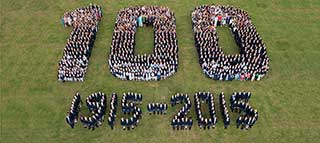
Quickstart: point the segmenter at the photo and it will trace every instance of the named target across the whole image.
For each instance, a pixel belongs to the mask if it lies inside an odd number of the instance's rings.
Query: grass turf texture
[[[85,82],[63,83],[57,81],[57,68],[66,42],[72,28],[63,28],[60,23],[60,19],[64,12],[83,6],[87,6],[90,2],[69,0],[44,1],[38,0],[25,1],[21,0],[2,0],[1,5],[1,28],[0,32],[1,46],[1,101],[0,105],[1,117],[1,124],[0,141],[4,143],[83,142],[153,142],[182,142],[187,143],[202,142],[316,142],[320,140],[320,120],[318,116],[320,112],[320,84],[319,65],[320,45],[320,31],[319,26],[320,0],[274,0],[270,1],[260,0],[255,1],[245,0],[193,1],[189,0],[177,1],[172,0],[150,1],[141,0],[129,1],[110,0],[106,1],[91,1],[102,5],[104,15],[91,56]],[[238,81],[224,82],[211,80],[204,75],[198,63],[197,53],[194,44],[191,22],[191,12],[196,6],[212,3],[235,6],[248,11],[257,29],[267,46],[271,69],[267,75],[262,81],[252,82],[242,82]],[[178,72],[164,81],[144,82],[122,81],[114,77],[110,73],[106,63],[110,48],[114,24],[118,10],[122,8],[136,5],[157,5],[168,6],[175,14],[177,22],[177,31],[179,50],[179,63]],[[236,114],[231,115],[231,126],[224,131],[220,112],[218,108],[218,122],[216,130],[202,131],[194,124],[192,131],[172,131],[170,121],[180,107],[170,108],[167,116],[151,116],[146,113],[146,105],[150,102],[164,102],[169,103],[170,96],[177,92],[187,93],[191,96],[199,90],[211,91],[216,95],[222,91],[226,93],[228,104],[231,93],[235,91],[251,91],[253,95],[249,103],[259,111],[259,119],[255,126],[249,131],[241,131],[235,128]],[[137,128],[133,131],[121,131],[119,119],[123,114],[118,114],[116,129],[112,131],[105,121],[101,127],[92,132],[82,128],[80,122],[72,131],[65,122],[65,116],[69,108],[72,97],[78,90],[84,99],[93,92],[102,91],[109,94],[116,91],[120,96],[124,92],[138,92],[143,94],[143,118]],[[150,50],[152,45],[150,34],[139,34],[139,28],[137,38],[137,49],[143,53]],[[232,45],[233,39],[228,37],[229,43],[220,45],[225,49],[224,45]],[[191,115],[195,121],[194,109],[190,111]],[[228,35],[229,31],[223,34]]]

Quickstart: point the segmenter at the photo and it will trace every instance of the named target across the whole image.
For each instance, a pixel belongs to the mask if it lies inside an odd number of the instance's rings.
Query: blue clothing
[[[142,27],[143,26],[142,21],[142,17],[140,17],[142,16],[138,17],[137,22],[138,20],[138,25]]]
[[[240,79],[240,75],[238,74],[235,75],[235,80],[239,80]]]
[[[63,27],[65,24],[64,20],[65,19],[61,18],[61,23]]]

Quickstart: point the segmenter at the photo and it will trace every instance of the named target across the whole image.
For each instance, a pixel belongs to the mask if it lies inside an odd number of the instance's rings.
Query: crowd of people
[[[95,130],[95,128],[101,126],[104,119],[104,115],[106,114],[106,96],[105,94],[101,92],[96,92],[98,93],[94,93],[87,97],[86,102],[88,108],[92,116],[87,117],[81,115],[80,117],[80,121],[83,123],[84,127],[90,129]]]
[[[191,104],[192,106],[191,101],[188,95],[186,94],[176,93],[178,94],[173,95],[170,100],[172,107],[178,104],[183,104],[183,106],[174,117],[171,123],[173,130],[182,130],[187,129],[191,130],[193,123],[193,119],[192,121],[191,117],[187,117],[187,114],[190,112]]]
[[[192,18],[193,30],[195,37],[195,43],[199,56],[199,62],[205,74],[212,79],[219,80],[258,80],[265,76],[269,69],[269,59],[267,55],[266,47],[246,11],[229,6],[217,6],[201,5],[192,12]],[[225,54],[218,43],[217,26],[225,26],[229,27],[238,47],[240,48],[240,54],[230,55]]]
[[[208,129],[212,128],[214,129],[217,122],[217,119],[215,109],[214,97],[212,93],[208,92],[197,92],[194,96],[195,107],[195,111],[198,123],[198,125],[200,128],[201,129]],[[209,117],[207,118],[203,117],[203,115],[201,109],[201,103],[205,103],[208,104]]]
[[[230,99],[230,108],[232,111],[232,112],[238,108],[235,108],[234,105],[236,104],[231,104],[231,103],[239,102],[239,100],[243,100],[246,102],[243,102],[243,104],[248,103],[248,102],[251,97],[251,92],[235,92],[231,95]],[[236,103],[238,104],[240,103]]]
[[[156,114],[166,114],[167,112],[167,104],[161,103],[150,103],[147,105],[147,109],[150,115],[151,114],[153,113],[154,114],[158,113]]]
[[[174,116],[174,118],[171,123],[173,130],[191,130],[191,129],[193,125],[193,121],[192,119],[187,117],[183,117],[179,118],[178,116]]]
[[[98,29],[98,24],[102,17],[101,7],[96,5],[90,5],[90,6],[79,8],[74,11],[65,13],[61,21],[64,26],[72,26],[72,31],[65,47],[61,61],[59,62],[58,73],[58,80],[63,81],[83,81],[87,68],[89,59],[94,43]]]
[[[72,102],[71,103],[70,111],[68,112],[67,113],[66,120],[67,124],[69,124],[71,128],[74,128],[75,124],[76,122],[77,124],[78,119],[81,106],[82,103],[80,94],[78,93],[76,93],[73,98]]]
[[[240,115],[237,119],[236,123],[238,129],[241,125],[241,129],[247,129],[252,128],[252,127],[256,122],[258,119],[258,111],[251,106],[248,102],[251,96],[251,93],[249,92],[237,92],[233,93],[230,99],[230,107],[232,112],[236,112],[240,113]]]
[[[124,118],[122,117],[120,121],[122,126],[123,130],[128,130],[133,129],[137,126],[139,122],[142,117],[142,111],[138,106],[137,108],[136,104],[142,104],[142,95],[137,93],[127,92],[129,93],[124,93],[121,101],[121,105],[123,113],[129,115],[132,113],[132,116],[129,118]]]
[[[224,124],[225,129],[227,129],[227,128],[230,124],[230,118],[226,103],[225,97],[223,92],[222,92],[219,97],[220,101],[220,108]]]
[[[249,104],[249,100],[251,96],[251,92],[234,92],[230,98],[230,110],[241,115],[236,119],[237,128],[246,129],[252,128],[258,119],[258,111]],[[215,99],[213,94],[209,92],[198,92],[194,94],[195,113],[199,128],[204,130],[212,128],[214,129],[217,122],[217,119],[215,107]],[[142,117],[142,110],[137,105],[142,105],[142,95],[137,93],[130,92],[122,94],[121,107],[125,116],[120,119],[120,123],[123,129],[126,130],[134,129],[138,124]],[[94,130],[95,128],[100,126],[104,120],[104,117],[106,113],[106,95],[101,92],[96,92],[87,97],[86,104],[91,114],[88,118],[80,114],[80,120],[86,128]],[[171,125],[174,130],[187,130],[192,128],[193,122],[192,118],[188,116],[192,105],[189,96],[186,94],[177,93],[171,97],[170,102],[172,107],[181,104],[182,106],[176,115],[172,118]],[[80,110],[82,103],[80,94],[76,93],[73,98],[69,112],[67,112],[66,121],[68,125],[73,129],[78,120]],[[115,122],[117,115],[117,106],[118,98],[116,93],[112,93],[110,101],[110,108],[108,118],[108,125],[114,130]],[[219,97],[220,105],[220,109],[225,129],[230,125],[231,119],[228,111],[224,93],[222,92]],[[164,103],[151,103],[147,105],[148,114],[166,114],[168,105]],[[202,112],[203,109],[202,104],[207,104],[209,109],[205,112]]]
[[[144,81],[165,79],[177,71],[178,61],[178,46],[176,36],[176,23],[174,15],[167,7],[157,6],[143,6],[139,7],[133,7],[125,8],[119,11],[116,21],[112,41],[111,50],[108,63],[112,74],[117,77],[123,80],[131,80]],[[149,26],[149,25],[153,26],[154,34],[154,51],[152,54],[134,55],[135,43],[135,35],[138,27]]]
[[[117,107],[118,103],[116,102],[118,102],[118,98],[116,93],[112,93],[110,101],[110,107],[108,120],[108,124],[111,128],[113,130],[115,125],[116,115]]]

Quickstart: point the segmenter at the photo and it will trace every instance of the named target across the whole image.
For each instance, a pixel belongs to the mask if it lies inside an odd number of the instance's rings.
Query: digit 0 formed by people
[[[166,7],[151,6],[149,7],[143,6],[141,7],[131,7],[120,10],[117,17],[112,40],[111,49],[108,62],[111,72],[114,76],[123,80],[136,80],[140,81],[161,80],[173,75],[177,71],[178,63],[178,48],[176,32],[176,21],[173,13]],[[154,52],[149,55],[134,55],[136,31],[138,27],[143,27],[146,26],[152,26],[154,33]]]
[[[195,39],[195,44],[198,52],[200,65],[204,73],[209,77],[216,80],[225,80],[229,81],[234,80],[260,80],[269,71],[269,59],[266,51],[266,47],[246,11],[236,8],[228,6],[215,6],[203,5],[196,8],[192,13],[192,22]],[[217,26],[227,26],[231,31],[236,43],[240,49],[240,53],[235,55],[226,55],[218,44]]]

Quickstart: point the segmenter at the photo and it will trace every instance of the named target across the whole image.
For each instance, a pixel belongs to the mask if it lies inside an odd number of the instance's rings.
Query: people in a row
[[[195,43],[199,56],[199,62],[205,74],[209,77],[216,80],[260,80],[269,71],[269,59],[267,55],[266,47],[246,11],[229,6],[217,6],[201,5],[203,6],[196,7],[192,14],[193,31],[195,36]],[[236,43],[240,49],[240,54],[231,55],[225,54],[219,45],[218,42],[217,26],[226,26],[230,28]]]
[[[191,129],[193,125],[193,120],[190,118],[185,117],[179,118],[177,117],[179,116],[174,116],[174,118],[171,122],[171,127],[172,125],[173,130],[191,130]]]
[[[241,129],[248,129],[252,127],[258,119],[258,111],[248,104],[251,96],[251,92],[234,92],[230,98],[230,107],[232,112],[235,112],[240,114],[236,121],[237,128],[241,127]],[[209,92],[197,92],[194,96],[195,110],[198,126],[202,129],[206,129],[215,128],[217,121],[215,106],[214,95]],[[86,103],[92,116],[86,117],[80,114],[80,121],[84,124],[84,128],[88,128],[93,130],[101,125],[104,119],[104,115],[106,114],[106,95],[101,92],[96,92],[87,97]],[[135,105],[142,104],[142,95],[137,93],[127,92],[129,93],[124,93],[121,102],[122,110],[126,117],[121,117],[121,124],[123,129],[134,129],[138,124],[142,116],[142,110]],[[178,130],[191,129],[194,121],[188,116],[191,106],[191,102],[189,96],[186,94],[177,93],[171,97],[170,101],[172,106],[179,104],[182,104],[182,106],[171,122],[172,128]],[[69,124],[71,128],[74,128],[79,116],[80,108],[82,103],[80,94],[76,92],[71,104],[70,110],[67,114],[66,119],[67,124]],[[113,93],[110,100],[110,107],[108,119],[108,124],[113,130],[115,123],[118,98],[116,93]],[[225,129],[230,125],[230,118],[225,99],[224,93],[222,92],[219,97],[220,105],[220,109],[222,116]],[[151,103],[146,106],[149,113],[166,114],[167,104],[161,103]],[[202,104],[207,104],[208,106],[207,114],[203,112]]]
[[[187,115],[188,112],[190,112],[191,104],[192,106],[191,101],[188,95],[186,94],[178,93],[176,94],[171,97],[172,101],[171,102],[172,106],[175,106],[177,104],[183,104],[183,107],[180,109],[178,113],[178,117]]]
[[[238,129],[240,125],[241,127],[241,129],[248,129],[252,127],[256,122],[258,119],[258,111],[255,109],[250,105],[249,106],[248,100],[250,99],[251,95],[251,93],[249,92],[234,92],[230,99],[230,107],[232,112],[236,112],[240,113],[240,117],[238,117],[236,123],[237,123],[237,127]]]
[[[242,116],[238,117],[236,122],[237,124],[237,128],[244,129],[248,130],[249,128],[253,128],[252,127],[256,122],[258,118],[258,113],[256,113],[255,116],[251,117],[253,116]]]
[[[62,21],[65,26],[72,26],[72,31],[65,47],[62,58],[59,63],[58,70],[58,81],[83,81],[87,68],[92,48],[95,40],[99,22],[102,16],[101,7],[96,5],[90,5],[90,6],[79,8],[71,12],[67,12],[65,13]]]
[[[156,114],[166,114],[167,112],[167,104],[161,103],[150,103],[147,105],[147,109],[150,115],[151,114],[153,113],[154,114],[158,113]]]
[[[115,122],[117,115],[116,117],[117,107],[118,98],[116,93],[112,93],[112,95],[110,101],[110,107],[108,120],[108,124],[111,128],[113,131],[115,123]]]
[[[222,92],[219,97],[220,101],[220,108],[223,119],[225,129],[227,129],[227,128],[230,124],[230,118],[226,103],[225,97],[223,92]]]
[[[214,97],[212,93],[208,92],[197,92],[194,96],[195,107],[195,111],[198,123],[198,125],[200,128],[201,129],[208,129],[212,128],[214,129],[217,122],[217,120],[215,108]],[[204,117],[202,112],[201,109],[201,103],[209,104],[208,105],[208,110],[209,114],[208,117]]]
[[[85,128],[91,129],[93,130],[97,127],[101,126],[101,125],[104,120],[104,116],[106,113],[106,96],[105,94],[101,92],[97,92],[90,95],[86,100],[86,102],[90,112],[93,115],[88,117],[80,115],[80,120],[83,124]]]
[[[177,94],[171,96],[170,101],[172,107],[176,105],[177,104],[181,104],[186,103],[185,106],[186,104],[189,109],[191,106],[191,101],[188,95],[186,94],[181,93],[177,93]]]
[[[141,106],[142,102],[142,95],[138,93],[127,92],[129,93],[124,93],[122,97],[121,104],[122,110],[124,114],[128,114],[133,111],[133,106],[134,108],[135,104],[140,104]]]
[[[230,100],[230,108],[232,112],[235,110],[240,109],[238,108],[233,107],[238,104],[242,106],[245,106],[245,103],[249,103],[248,102],[251,96],[251,92],[235,92],[231,95]],[[239,101],[241,100],[242,100],[246,101],[241,103]],[[232,104],[235,103],[237,104]]]
[[[173,129],[177,129],[177,130],[181,129],[185,127],[189,127],[189,129],[191,129],[193,122],[191,118],[192,117],[186,117],[189,115],[186,115],[190,112],[191,104],[192,106],[191,101],[188,95],[186,94],[177,93],[171,97],[171,105],[174,106],[178,104],[183,104],[183,106],[174,117],[171,123]]]
[[[134,105],[132,113],[132,117],[128,118],[124,118],[122,117],[120,121],[121,121],[121,125],[123,129],[124,130],[128,129],[127,130],[133,129],[137,126],[140,121],[140,120],[142,117],[142,113],[141,109],[135,106]]]
[[[167,7],[157,6],[142,6],[140,7],[133,7],[125,8],[119,11],[116,21],[112,39],[111,50],[108,62],[111,72],[115,76],[123,80],[136,80],[140,81],[159,80],[164,79],[176,72],[178,64],[178,46],[176,36],[176,24],[174,15]],[[154,53],[147,55],[134,55],[135,45],[135,36],[138,26],[144,26],[142,25],[153,26],[154,32]]]
[[[131,117],[127,118],[121,118],[121,125],[123,129],[124,130],[128,130],[133,129],[137,126],[139,122],[142,117],[142,110],[138,107],[135,105],[140,104],[141,106],[142,102],[142,95],[137,93],[127,92],[129,93],[124,93],[122,97],[121,104],[122,109],[123,113],[128,115],[128,116],[132,115]]]
[[[81,106],[82,103],[80,94],[78,93],[76,93],[73,98],[73,99],[71,103],[70,111],[68,112],[67,113],[66,120],[67,124],[69,124],[71,128],[74,128],[75,124],[76,123],[77,123],[80,110]]]
[[[101,110],[105,110],[106,106],[106,95],[104,93],[100,92],[97,92],[92,94],[86,98],[86,103],[88,108],[91,113],[94,113],[101,108],[103,109]]]

